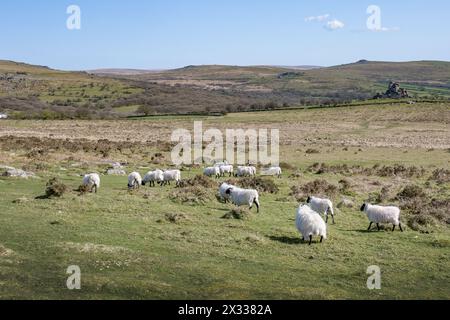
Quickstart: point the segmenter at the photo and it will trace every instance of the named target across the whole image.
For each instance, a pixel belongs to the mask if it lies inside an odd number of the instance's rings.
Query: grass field
[[[402,204],[397,195],[408,185],[418,185],[425,193],[419,201],[450,200],[450,181],[433,179],[433,171],[450,169],[450,104],[389,105],[232,114],[222,117],[151,117],[146,119],[115,121],[1,121],[0,126],[0,164],[33,170],[38,177],[25,180],[0,177],[0,298],[33,299],[450,299],[450,236],[447,211],[443,218],[427,217],[419,229],[411,227],[414,214],[407,209],[402,211],[402,222],[406,227],[405,232],[391,232],[389,228],[368,232],[368,219],[358,210],[362,202],[387,193],[380,202]],[[243,219],[223,219],[234,206],[218,202],[215,197],[216,188],[180,189],[173,187],[144,188],[128,193],[126,177],[102,175],[102,185],[98,194],[79,195],[77,191],[69,191],[61,198],[35,199],[44,194],[46,181],[55,176],[73,190],[80,186],[81,174],[92,171],[103,172],[111,161],[127,162],[126,171],[138,170],[143,174],[150,169],[170,166],[169,149],[160,150],[154,142],[169,140],[173,128],[192,128],[193,120],[202,120],[205,128],[280,128],[280,157],[284,170],[283,179],[272,179],[279,189],[278,193],[261,193],[261,213],[252,212]],[[293,187],[300,187],[321,178],[337,188],[330,196],[335,204],[346,198],[354,202],[353,208],[339,208],[335,225],[328,225],[328,239],[322,244],[307,245],[301,242],[295,226],[295,212],[302,197],[292,193]],[[66,268],[71,265],[79,265],[82,273],[82,290],[69,291],[66,287]],[[382,290],[368,290],[366,268],[378,264],[382,274]],[[410,173],[386,174],[373,167],[377,165],[392,167],[400,165],[420,171]],[[183,167],[182,175],[185,180],[201,173],[203,168]],[[315,163],[325,163],[330,169],[320,174],[309,167]],[[100,149],[98,139],[108,139],[110,148],[106,151]],[[164,155],[158,164],[151,157],[160,151]],[[186,192],[187,203],[182,201],[182,192]],[[357,166],[371,170],[358,172]]]

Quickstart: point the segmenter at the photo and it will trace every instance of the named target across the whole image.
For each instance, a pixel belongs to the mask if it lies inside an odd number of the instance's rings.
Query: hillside
[[[7,61],[0,61],[0,111],[9,113],[18,118],[24,117],[51,118],[110,118],[136,115],[201,113],[208,112],[233,112],[316,105],[328,105],[372,98],[376,93],[385,91],[390,80],[398,81],[414,98],[422,99],[450,98],[450,62],[427,61],[409,62],[373,62],[362,60],[356,63],[324,68],[307,67],[263,66],[230,66],[214,65],[192,66],[171,70],[104,69],[87,72],[65,72],[42,67]]]

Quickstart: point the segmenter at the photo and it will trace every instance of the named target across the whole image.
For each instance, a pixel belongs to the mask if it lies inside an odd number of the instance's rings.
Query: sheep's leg
[[[253,203],[256,205],[257,209],[257,213],[261,212],[260,211],[260,205],[258,200],[256,199],[254,199]]]
[[[380,227],[378,222],[376,225],[377,225],[377,230],[380,231]]]
[[[327,225],[328,222],[328,215],[329,214],[325,213],[326,220],[325,221]]]
[[[399,227],[401,231],[402,233],[403,231],[402,226],[400,222],[399,225]]]
[[[96,190],[93,192],[97,193],[97,185],[94,185],[93,190]]]
[[[370,231],[371,227],[373,223],[374,222],[370,222],[369,226],[367,230]]]
[[[394,223],[393,226],[392,232],[394,232],[396,225]]]
[[[320,241],[321,244],[323,241],[323,236],[321,236]]]
[[[313,244],[312,243],[312,235],[310,235],[309,238],[309,245]]]

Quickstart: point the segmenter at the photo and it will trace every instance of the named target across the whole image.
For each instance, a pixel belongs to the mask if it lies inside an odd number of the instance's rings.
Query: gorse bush
[[[52,178],[47,182],[46,187],[45,194],[47,198],[56,197],[61,197],[68,191],[68,187],[57,179],[58,178]]]

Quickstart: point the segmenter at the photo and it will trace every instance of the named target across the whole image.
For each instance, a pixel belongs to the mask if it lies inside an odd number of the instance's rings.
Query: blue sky
[[[115,68],[169,68],[202,64],[255,65],[333,65],[351,62],[361,59],[398,61],[419,60],[450,60],[450,28],[447,24],[450,12],[450,2],[446,0],[409,1],[363,0],[313,0],[257,0],[130,0],[126,1],[110,0],[39,0],[1,0],[0,5],[0,58],[42,65],[68,70],[81,70],[110,67]],[[369,31],[366,26],[367,7],[372,4],[380,6],[383,31]],[[81,7],[81,30],[68,30],[66,26],[67,15],[66,10],[71,3]],[[335,30],[326,29],[327,24],[337,26]],[[305,19],[329,14],[321,20],[317,18]]]

